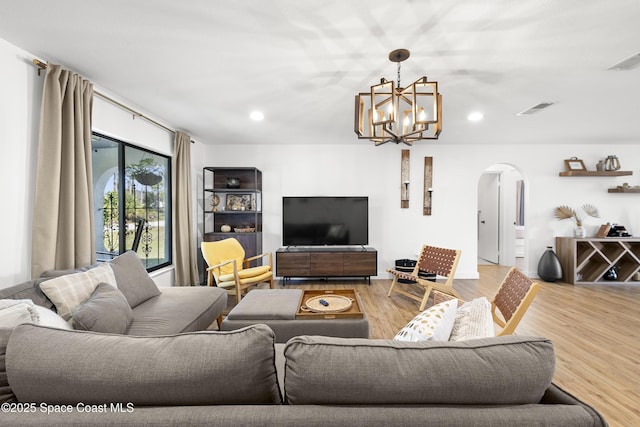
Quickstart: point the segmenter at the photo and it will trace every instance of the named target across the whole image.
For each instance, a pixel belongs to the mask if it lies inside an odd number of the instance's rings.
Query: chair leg
[[[392,283],[388,292],[388,297],[390,297],[396,284],[397,284],[398,277],[394,275],[392,282]]]
[[[426,289],[419,308],[420,311],[424,311],[429,297],[433,288],[432,286],[428,286]]]
[[[270,289],[274,289],[274,284],[273,275],[269,280],[269,285]]]
[[[221,330],[221,324],[223,320],[223,317],[221,313],[217,318],[218,331],[219,330]]]

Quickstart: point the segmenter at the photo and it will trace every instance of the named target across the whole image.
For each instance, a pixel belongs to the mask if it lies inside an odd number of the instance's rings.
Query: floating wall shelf
[[[632,171],[618,171],[620,170],[612,171],[591,171],[575,170],[570,171],[560,172],[559,176],[565,177],[584,176],[626,176],[634,174]]]
[[[610,193],[640,193],[640,188],[609,188],[608,191]]]

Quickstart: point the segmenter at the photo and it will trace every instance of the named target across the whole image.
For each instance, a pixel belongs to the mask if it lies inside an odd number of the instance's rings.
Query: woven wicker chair
[[[491,301],[492,320],[502,328],[496,335],[512,335],[538,292],[540,285],[532,280],[521,272],[516,267],[512,267],[503,280],[498,290]],[[452,299],[453,296],[435,291],[433,291],[433,305],[441,302]],[[459,304],[464,302],[460,300]]]
[[[387,296],[391,296],[394,291],[420,302],[420,311],[424,310],[431,291],[435,289],[454,296],[460,298],[459,294],[453,289],[453,280],[461,252],[460,250],[447,249],[425,245],[422,248],[419,259],[413,271],[410,273],[403,272],[392,269],[386,270],[393,275],[393,280]],[[408,280],[414,282],[424,289],[424,295],[420,297],[396,287],[399,279]],[[432,273],[444,279],[444,283],[426,279],[419,276],[419,272]]]

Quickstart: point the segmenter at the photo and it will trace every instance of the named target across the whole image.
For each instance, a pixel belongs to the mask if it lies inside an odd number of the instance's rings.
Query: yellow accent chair
[[[454,276],[460,256],[461,250],[456,250],[423,245],[419,258],[413,271],[410,273],[403,272],[392,269],[386,270],[393,275],[393,280],[387,296],[390,296],[395,291],[405,296],[420,302],[420,312],[425,309],[429,296],[433,289],[452,295],[457,298],[461,296],[454,290],[453,285]],[[396,287],[399,279],[403,279],[414,282],[425,290],[423,296],[418,296]],[[420,277],[419,272],[435,274],[436,278],[440,277],[445,279],[442,283]]]
[[[229,294],[236,295],[236,303],[240,302],[243,292],[249,288],[260,283],[269,283],[269,287],[273,289],[272,253],[264,253],[245,259],[245,250],[236,238],[228,238],[220,241],[201,242],[201,252],[207,264],[207,285],[225,288]],[[250,267],[251,261],[268,258],[268,264]]]

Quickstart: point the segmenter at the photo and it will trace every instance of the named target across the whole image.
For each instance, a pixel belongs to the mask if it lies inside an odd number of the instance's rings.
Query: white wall
[[[2,152],[0,156],[0,181],[2,185],[1,195],[0,222],[2,240],[0,244],[0,287],[8,286],[29,279],[31,258],[31,228],[33,204],[33,187],[35,180],[35,162],[37,151],[37,138],[43,79],[38,77],[36,68],[31,63],[33,56],[0,39],[0,144]]]
[[[537,263],[547,245],[555,246],[555,236],[571,236],[574,228],[569,220],[558,221],[553,218],[553,208],[561,204],[567,204],[576,208],[590,202],[600,208],[602,219],[590,218],[587,222],[588,235],[593,235],[602,222],[615,222],[623,224],[633,233],[640,234],[640,205],[637,194],[609,194],[606,189],[628,181],[632,186],[640,183],[637,173],[640,166],[637,147],[605,145],[564,145],[560,142],[541,146],[503,146],[447,145],[441,142],[416,143],[411,149],[410,209],[400,209],[400,150],[407,146],[388,144],[378,147],[362,142],[354,142],[355,137],[345,130],[345,139],[341,144],[323,145],[282,145],[278,146],[238,145],[207,146],[208,166],[255,166],[263,171],[264,250],[274,251],[281,246],[281,197],[293,195],[365,195],[370,197],[370,244],[378,250],[379,277],[387,277],[385,270],[398,258],[415,257],[421,245],[425,243],[463,250],[456,278],[477,278],[477,195],[478,179],[485,169],[496,163],[512,164],[525,178],[527,250],[527,274],[537,277]],[[620,177],[559,177],[558,173],[564,170],[564,159],[576,156],[584,160],[589,169],[595,169],[596,161],[614,152],[621,160],[623,170],[632,170],[637,175]],[[433,216],[422,216],[423,167],[425,155],[433,157]]]

